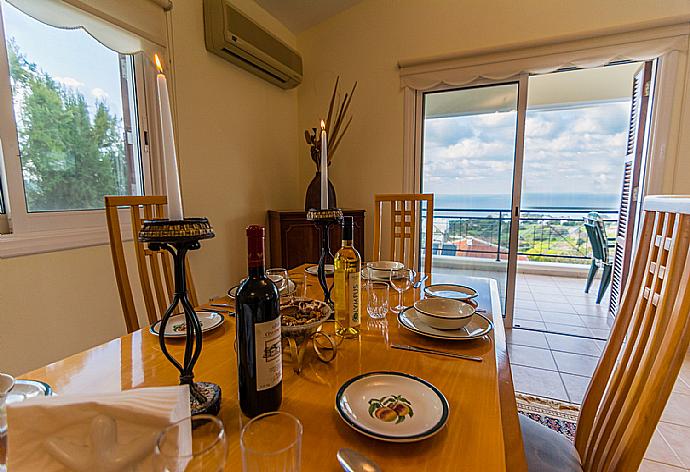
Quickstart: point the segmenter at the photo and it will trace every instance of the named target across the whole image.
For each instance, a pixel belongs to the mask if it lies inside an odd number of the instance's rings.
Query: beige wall
[[[207,216],[214,226],[217,237],[203,243],[202,250],[191,257],[200,300],[223,293],[245,273],[245,245],[244,228],[251,223],[265,223],[265,209],[299,207],[297,148],[297,91],[283,91],[207,52],[203,43],[202,0],[177,1],[172,14],[173,56],[177,105],[179,161],[185,208],[187,216]],[[124,334],[125,329],[108,245],[0,260],[0,371],[19,374]],[[295,44],[295,37],[251,0],[234,2],[248,14],[290,44]],[[136,277],[131,249],[129,255],[130,275]],[[146,316],[140,311],[142,322]]]
[[[299,128],[313,127],[326,112],[333,81],[338,74],[346,86],[357,80],[359,85],[351,108],[354,116],[349,135],[343,141],[333,161],[331,173],[340,206],[365,208],[371,217],[374,193],[397,192],[402,191],[403,173],[403,94],[400,88],[397,61],[458,53],[628,25],[690,13],[690,3],[684,0],[606,0],[584,0],[576,2],[529,0],[458,1],[454,0],[367,0],[298,35],[298,46],[305,62],[305,79],[299,90]],[[300,146],[300,189],[305,188],[314,171],[305,146]],[[690,179],[673,178],[674,172],[669,172],[667,191],[690,192]],[[686,155],[690,155],[690,136],[681,136]],[[373,231],[369,217],[367,249],[370,255]],[[685,159],[683,169],[690,168],[690,159]]]

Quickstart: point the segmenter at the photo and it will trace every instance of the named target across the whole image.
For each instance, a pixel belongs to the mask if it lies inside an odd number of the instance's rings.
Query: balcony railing
[[[554,262],[587,263],[591,257],[591,249],[582,218],[591,211],[596,211],[602,216],[607,235],[611,237],[615,236],[618,210],[610,209],[575,208],[546,208],[522,209],[519,218],[518,260]],[[440,208],[434,210],[434,254],[483,258],[492,258],[498,261],[507,260],[511,221],[509,209],[484,209]]]

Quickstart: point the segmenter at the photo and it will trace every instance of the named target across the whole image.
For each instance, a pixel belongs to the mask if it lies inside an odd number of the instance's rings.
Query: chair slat
[[[141,286],[144,297],[144,301],[148,319],[150,324],[156,323],[158,317],[153,294],[151,286],[150,277],[144,245],[135,243],[135,249],[138,269]],[[141,219],[139,205],[130,207],[133,234],[137,235],[141,228]]]
[[[164,313],[169,305],[163,285],[162,264],[162,259],[166,256],[160,251],[152,252],[150,251],[148,255],[148,261],[151,272],[155,295],[158,307],[157,313]],[[154,218],[152,205],[143,205],[144,218],[148,221]]]

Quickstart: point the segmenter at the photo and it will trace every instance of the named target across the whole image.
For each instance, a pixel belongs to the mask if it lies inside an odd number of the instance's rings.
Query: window
[[[105,195],[143,195],[150,186],[148,159],[142,135],[147,132],[145,120],[140,117],[140,102],[144,107],[147,100],[139,100],[143,86],[143,74],[138,69],[143,63],[142,53],[120,54],[102,44],[82,28],[66,29],[50,26],[36,20],[5,1],[0,1],[8,73],[0,76],[0,107],[3,160],[0,211],[7,213],[14,234],[85,227],[105,229],[103,210]]]

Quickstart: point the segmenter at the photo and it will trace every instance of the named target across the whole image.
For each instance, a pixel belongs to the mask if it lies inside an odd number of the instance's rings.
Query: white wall
[[[267,209],[299,207],[297,147],[297,91],[284,91],[207,52],[204,45],[202,0],[176,1],[172,14],[173,60],[177,106],[179,160],[185,208],[187,216],[207,216],[214,226],[217,237],[202,243],[202,249],[191,256],[199,300],[223,293],[246,272],[244,228],[251,223],[265,223]],[[115,281],[109,246],[87,248],[0,260],[0,371],[19,374],[122,335],[126,332]],[[242,10],[288,43],[294,45],[295,37],[251,0],[235,1]],[[131,279],[136,288],[136,265],[130,249],[128,258]]]
[[[319,117],[326,113],[333,81],[338,74],[346,88],[357,79],[359,84],[351,109],[354,116],[352,126],[333,160],[331,174],[341,207],[365,208],[370,216],[367,221],[367,254],[371,253],[373,230],[371,226],[374,193],[402,192],[403,172],[403,95],[400,87],[397,60],[431,57],[547,39],[617,27],[631,27],[643,22],[690,13],[690,2],[683,0],[658,1],[654,0],[584,0],[576,2],[551,2],[540,0],[473,0],[460,2],[456,0],[367,0],[298,35],[298,46],[305,62],[305,79],[299,90],[299,130],[316,126]],[[690,157],[679,163],[681,172],[673,172],[676,162],[669,162],[665,183],[667,192],[690,192],[690,179],[685,178],[690,170]],[[314,172],[306,146],[300,146],[300,191],[306,187]],[[690,155],[690,134],[686,131],[680,137],[683,156]],[[683,106],[684,113],[690,116],[689,106]],[[681,107],[676,107],[679,118]]]

